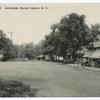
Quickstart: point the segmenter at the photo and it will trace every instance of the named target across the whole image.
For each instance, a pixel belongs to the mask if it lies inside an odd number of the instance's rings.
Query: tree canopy
[[[6,38],[5,32],[4,34],[3,31],[0,31],[0,37],[1,35],[0,40],[0,52],[3,56],[2,60],[4,61],[15,58],[16,54],[15,53],[15,49],[14,45],[10,39]]]
[[[74,13],[72,13],[68,15],[63,17],[62,18],[59,22],[59,23],[51,25],[51,33],[45,37],[44,46],[44,53],[47,54],[52,55],[56,54],[54,55],[60,55],[64,57],[62,58],[66,58],[66,56],[69,52],[71,54],[74,60],[75,60],[77,52],[82,46],[86,46],[87,45],[92,41],[94,41],[94,37],[96,40],[97,34],[100,34],[99,25],[93,25],[90,29],[86,23],[85,19],[85,15],[81,15]]]

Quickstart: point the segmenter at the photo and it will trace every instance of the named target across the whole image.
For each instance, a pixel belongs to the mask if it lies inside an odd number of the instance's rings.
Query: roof
[[[100,48],[100,40],[98,41],[97,41],[89,43],[88,47],[91,48]]]
[[[82,57],[86,57],[84,58],[89,57],[95,52],[95,51],[96,50],[87,50],[84,56]]]
[[[100,47],[100,41],[98,41],[96,42],[93,43],[94,48]]]
[[[43,55],[38,55],[40,56],[36,56],[39,57],[43,57]]]
[[[89,57],[91,58],[100,58],[100,49],[96,49],[94,53]]]

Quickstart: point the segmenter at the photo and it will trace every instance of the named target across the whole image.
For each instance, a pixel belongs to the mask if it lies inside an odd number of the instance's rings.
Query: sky
[[[12,38],[14,43],[17,44],[27,43],[32,42],[36,44],[40,42],[40,41],[44,39],[45,35],[49,34],[50,32],[50,27],[51,25],[59,22],[62,17],[72,13],[83,14],[86,16],[86,23],[90,26],[91,24],[100,23],[100,12],[99,14],[100,8],[100,3],[96,4],[98,3],[62,3],[56,4],[58,3],[46,4],[33,4],[35,3],[28,4],[24,4],[20,3],[22,4],[0,4],[0,29],[4,31],[9,39],[10,37],[11,39],[11,32],[13,33]],[[25,8],[23,9],[19,8],[21,7]],[[42,6],[45,9],[41,9]]]

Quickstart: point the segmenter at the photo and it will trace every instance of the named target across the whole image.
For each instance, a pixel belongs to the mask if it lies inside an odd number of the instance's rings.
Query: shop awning
[[[83,57],[88,58],[96,51],[94,50],[87,50],[87,51]]]
[[[98,49],[89,57],[92,58],[100,58],[100,49]]]

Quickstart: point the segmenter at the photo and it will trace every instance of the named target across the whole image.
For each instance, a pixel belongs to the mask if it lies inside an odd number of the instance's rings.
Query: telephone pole
[[[13,42],[13,35],[14,33],[13,32],[9,32],[11,37],[11,41]]]

